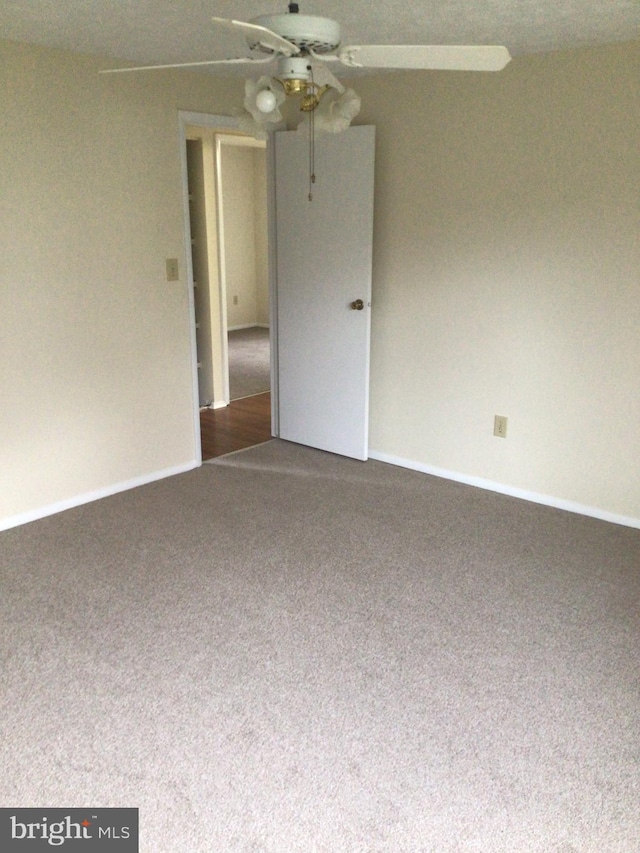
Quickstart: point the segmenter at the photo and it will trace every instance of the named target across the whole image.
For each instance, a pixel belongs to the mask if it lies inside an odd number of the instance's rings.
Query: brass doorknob
[[[356,310],[363,310],[364,306],[364,303],[362,299],[357,299],[351,303],[351,309]]]

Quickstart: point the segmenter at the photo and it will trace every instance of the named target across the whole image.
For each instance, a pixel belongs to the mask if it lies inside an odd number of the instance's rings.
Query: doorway
[[[273,373],[269,342],[272,311],[270,297],[267,176],[265,143],[236,132],[233,118],[196,114],[180,114],[185,206],[185,229],[191,251],[188,257],[193,358],[198,370],[194,374],[194,395],[198,408],[196,416],[196,445],[202,460],[271,439],[273,410],[270,391]]]
[[[319,167],[323,179],[315,184],[312,206],[299,176],[308,176],[308,145],[303,135],[295,131],[276,133],[267,145],[268,250],[271,351],[271,434],[296,443],[363,460],[368,453],[369,353],[375,127],[357,125],[340,134],[325,134],[315,140],[316,172]],[[201,461],[195,321],[192,259],[187,252],[191,333],[194,422],[194,462]],[[180,112],[182,149],[186,149],[186,126],[215,128],[219,133],[240,130],[231,118]],[[186,244],[191,242],[186,155],[182,150],[184,215]],[[227,311],[225,300],[212,300],[211,316]],[[217,241],[208,241],[217,263],[208,265],[210,270],[218,269]],[[212,335],[228,353],[228,345],[222,335]],[[298,268],[303,260],[305,269]]]

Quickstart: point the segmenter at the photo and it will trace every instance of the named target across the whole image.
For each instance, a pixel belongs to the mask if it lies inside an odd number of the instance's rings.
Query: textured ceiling
[[[341,24],[343,44],[505,44],[513,56],[569,48],[640,39],[640,0],[413,0],[373,2],[369,0],[309,0],[300,3],[302,13],[334,18]],[[217,59],[245,54],[243,40],[232,33],[216,31],[210,22],[211,15],[247,20],[261,14],[287,11],[287,0],[2,0],[0,7],[0,38],[24,41],[145,64]]]

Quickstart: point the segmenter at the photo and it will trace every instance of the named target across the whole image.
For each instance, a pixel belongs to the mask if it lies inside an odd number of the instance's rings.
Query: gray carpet
[[[640,692],[640,532],[374,462],[360,463],[275,440],[183,474],[0,534],[2,674],[0,806],[139,806],[142,853],[209,853],[215,851],[286,853],[406,853],[633,853],[640,850]]]
[[[270,391],[270,354],[269,329],[258,327],[247,328],[228,332],[228,344],[230,399],[234,400]]]

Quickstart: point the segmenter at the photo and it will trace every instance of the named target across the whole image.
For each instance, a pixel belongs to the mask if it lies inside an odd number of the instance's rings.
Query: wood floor
[[[218,409],[205,409],[200,412],[200,419],[202,454],[203,461],[271,440],[271,394],[267,392],[238,400],[234,400],[227,407]]]

